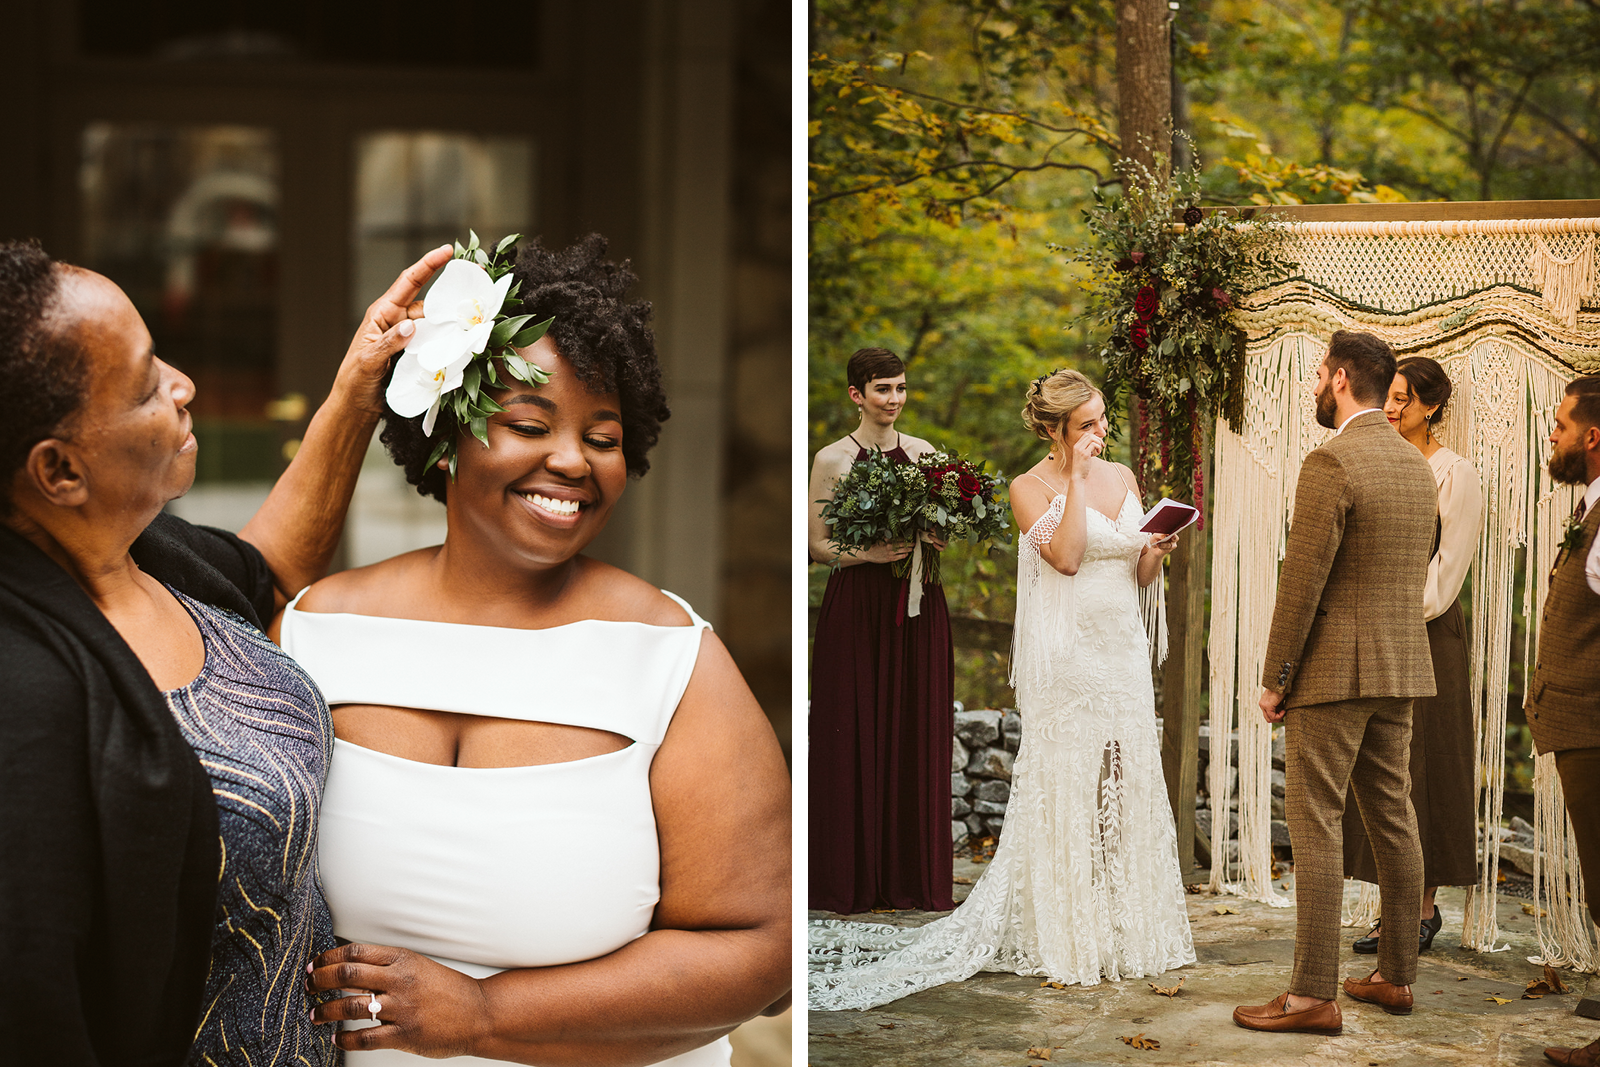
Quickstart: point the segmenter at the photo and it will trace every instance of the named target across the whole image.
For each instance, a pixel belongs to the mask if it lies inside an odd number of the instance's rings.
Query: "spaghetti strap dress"
[[[894,577],[889,564],[863,563],[835,570],[829,578],[817,622],[813,648],[809,726],[809,908],[844,914],[861,913],[873,908],[948,910],[952,907],[953,843],[950,782],[953,732],[953,649],[943,586],[924,583],[920,615],[903,617],[908,580]],[[911,460],[899,444],[885,455],[899,463]],[[868,457],[863,447],[855,461]]]

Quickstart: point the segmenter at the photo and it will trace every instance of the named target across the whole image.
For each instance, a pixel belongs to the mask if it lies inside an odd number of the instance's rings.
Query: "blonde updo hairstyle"
[[[1057,430],[1073,411],[1094,397],[1104,394],[1077,370],[1063,369],[1034,380],[1030,385],[1026,403],[1021,413],[1025,425],[1040,439],[1050,440],[1052,430]]]

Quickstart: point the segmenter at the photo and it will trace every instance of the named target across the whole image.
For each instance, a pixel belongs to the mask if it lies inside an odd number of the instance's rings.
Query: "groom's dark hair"
[[[1351,397],[1358,402],[1379,405],[1386,399],[1397,370],[1395,357],[1388,344],[1371,333],[1340,330],[1332,334],[1326,356],[1329,373],[1343,369],[1349,382]]]
[[[1565,395],[1576,398],[1573,414],[1576,420],[1586,427],[1600,427],[1600,375],[1587,375],[1576,378],[1565,387]]]

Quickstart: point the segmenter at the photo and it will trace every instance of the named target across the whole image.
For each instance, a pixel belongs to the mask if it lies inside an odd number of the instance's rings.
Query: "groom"
[[[1412,698],[1436,694],[1421,601],[1437,523],[1437,492],[1428,462],[1390,426],[1381,409],[1397,367],[1388,345],[1371,334],[1337,330],[1333,335],[1314,388],[1317,422],[1338,433],[1307,456],[1301,470],[1267,649],[1260,706],[1268,723],[1286,721],[1286,812],[1295,859],[1297,918],[1294,967],[1288,990],[1269,1004],[1236,1008],[1233,1021],[1245,1028],[1276,1032],[1338,1033],[1343,1021],[1336,997],[1342,888],[1342,812],[1349,787],[1374,848],[1383,902],[1377,970],[1365,979],[1345,979],[1345,993],[1397,1015],[1410,1013],[1418,947],[1422,869],[1408,773]]]

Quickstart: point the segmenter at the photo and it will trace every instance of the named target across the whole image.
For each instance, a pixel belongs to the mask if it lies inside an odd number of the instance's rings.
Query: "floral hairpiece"
[[[510,314],[522,307],[517,295],[520,285],[511,275],[519,233],[504,237],[490,254],[479,247],[479,237],[469,229],[469,244],[454,243],[454,256],[434,282],[423,303],[424,317],[417,321],[415,333],[396,366],[385,397],[391,409],[403,417],[422,415],[424,437],[432,437],[440,413],[447,408],[454,418],[431,453],[427,468],[448,455],[450,477],[455,476],[457,428],[465,427],[487,447],[487,417],[505,409],[488,395],[488,389],[501,387],[496,364],[512,377],[534,387],[549,382],[549,373],[513,351],[533,344],[544,335],[554,318],[528,326],[533,314]]]

